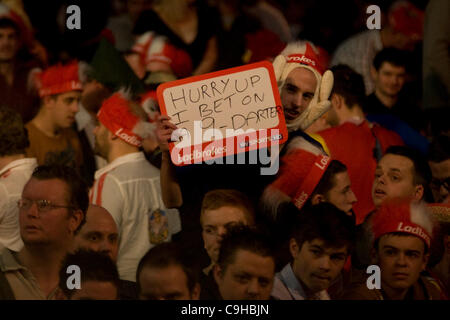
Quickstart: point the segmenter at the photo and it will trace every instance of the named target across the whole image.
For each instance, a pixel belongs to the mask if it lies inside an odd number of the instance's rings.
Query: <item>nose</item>
[[[37,217],[39,216],[39,212],[36,202],[32,202],[31,206],[29,208],[26,213],[27,213],[27,216],[32,217]]]
[[[397,265],[401,266],[405,266],[406,264],[406,259],[404,253],[400,253],[397,257],[397,261],[396,259]]]
[[[351,190],[350,189],[349,198],[349,203],[353,204],[357,202],[357,199],[353,191]]]
[[[106,255],[111,255],[112,250],[112,246],[110,245],[108,241],[104,240],[99,245],[99,250],[103,253],[108,254]]]
[[[222,239],[226,232],[226,228],[222,226],[223,227],[219,227],[217,231],[217,237],[221,239]]]
[[[330,257],[328,255],[324,255],[320,260],[320,265],[319,265],[321,269],[325,270],[329,270],[330,268]]]
[[[77,99],[74,103],[73,101],[72,107],[72,111],[75,113],[77,113],[79,110],[79,102]]]
[[[247,289],[247,294],[251,297],[256,297],[258,296],[260,291],[260,287],[258,281],[259,280],[255,278],[250,281],[249,281]]]
[[[297,108],[299,112],[304,111],[302,110],[306,108],[305,104],[305,100],[303,98],[303,94],[301,93],[297,93],[295,97],[293,102],[295,107]]]

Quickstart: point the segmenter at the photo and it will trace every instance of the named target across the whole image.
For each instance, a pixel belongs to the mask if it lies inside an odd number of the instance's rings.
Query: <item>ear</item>
[[[376,80],[378,76],[378,73],[374,66],[372,65],[370,69],[370,71],[371,77],[373,81],[377,81]]]
[[[223,276],[221,267],[217,264],[215,264],[213,268],[213,275],[216,283],[218,284]]]
[[[298,245],[298,244],[294,238],[291,238],[289,244],[289,249],[292,257],[295,259],[299,253],[300,249]]]
[[[378,265],[379,261],[379,257],[377,252],[375,248],[372,248],[370,252],[371,262],[373,264],[374,264]]]
[[[191,293],[191,300],[199,300],[200,296],[201,288],[199,283],[196,283]]]
[[[321,194],[315,194],[311,199],[311,203],[314,205],[319,204],[321,202],[325,202],[325,197]]]
[[[53,100],[55,99],[51,96],[48,95],[43,97],[43,104],[44,108],[50,108],[52,107],[55,100]]]
[[[79,209],[73,211],[69,219],[70,219],[69,226],[69,230],[71,234],[74,234],[75,230],[77,230],[80,225],[82,220],[84,216],[84,212],[83,214],[82,210]]]
[[[112,141],[118,139],[118,137],[114,134],[108,129],[107,128],[108,140],[108,141]]]
[[[424,255],[423,260],[422,267],[422,271],[424,271],[426,269],[428,262],[430,254],[431,253],[428,253]]]
[[[417,201],[418,201],[422,199],[424,195],[424,189],[423,185],[416,185],[414,190],[413,199]]]
[[[339,109],[340,107],[341,101],[339,95],[338,95],[335,93],[334,92],[331,96],[331,107],[335,109]]]

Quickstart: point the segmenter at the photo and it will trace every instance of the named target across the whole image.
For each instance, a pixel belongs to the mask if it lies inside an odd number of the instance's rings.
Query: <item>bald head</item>
[[[118,250],[118,230],[115,222],[110,213],[102,207],[94,205],[90,205],[86,215],[86,222],[79,233],[77,235],[75,239],[75,248],[87,248],[96,251],[105,253],[109,255],[113,261],[116,261]]]

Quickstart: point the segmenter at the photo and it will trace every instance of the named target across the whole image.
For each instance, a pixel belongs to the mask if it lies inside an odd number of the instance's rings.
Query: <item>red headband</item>
[[[297,190],[295,196],[292,201],[298,209],[301,209],[309,198],[322,177],[324,173],[328,167],[331,161],[330,157],[322,155],[318,155],[309,173],[305,179]]]
[[[398,232],[411,234],[420,238],[424,241],[429,249],[431,242],[431,235],[427,232],[425,228],[411,221],[411,207],[412,203],[410,199],[404,200],[396,200],[383,204],[378,210],[373,217],[372,224],[372,229],[374,234],[374,238],[377,239],[386,234]],[[418,210],[422,210],[419,207]]]
[[[140,147],[142,143],[142,139],[140,136],[133,132],[133,128],[139,123],[140,119],[130,112],[129,102],[119,93],[117,93],[104,101],[100,110],[99,111],[97,116],[99,121],[109,130],[120,139],[136,147]]]
[[[297,53],[289,55],[288,55],[286,59],[287,63],[296,63],[306,65],[311,67],[317,71],[322,76],[325,70],[319,61],[319,59],[317,55],[312,47],[309,43],[306,43],[306,46],[305,53]]]
[[[41,72],[37,75],[39,83],[39,95],[41,98],[45,96],[64,93],[69,91],[82,90],[82,84],[79,78],[79,67],[77,62],[72,62],[71,64],[65,65],[59,64],[51,67]]]

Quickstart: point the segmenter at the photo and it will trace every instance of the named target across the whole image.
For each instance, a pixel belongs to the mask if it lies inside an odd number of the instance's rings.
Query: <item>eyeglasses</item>
[[[440,180],[438,179],[432,179],[431,183],[431,187],[436,190],[439,190],[442,185],[447,191],[450,191],[450,177]]]
[[[76,209],[72,206],[65,206],[52,204],[49,200],[40,199],[38,200],[20,199],[18,202],[18,208],[21,209],[28,210],[34,204],[32,203],[36,203],[38,211],[41,212],[47,212],[54,209],[59,208]]]

